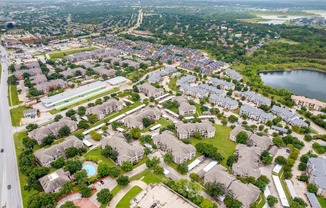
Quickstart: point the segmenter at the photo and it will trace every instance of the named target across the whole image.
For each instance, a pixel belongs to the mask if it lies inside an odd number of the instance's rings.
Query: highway
[[[2,71],[1,75],[0,94],[0,149],[4,149],[4,153],[0,153],[0,203],[1,207],[10,208],[23,208],[22,201],[21,191],[18,172],[18,168],[16,155],[13,137],[13,128],[11,124],[11,120],[9,107],[8,102],[8,87],[7,83],[8,75],[8,68],[7,53],[4,47],[0,45],[1,57]],[[12,186],[8,189],[8,185]]]

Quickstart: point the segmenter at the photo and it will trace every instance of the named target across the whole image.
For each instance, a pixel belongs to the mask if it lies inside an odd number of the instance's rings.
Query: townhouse
[[[144,129],[143,120],[145,118],[151,119],[151,120],[155,121],[159,120],[162,114],[160,110],[157,108],[152,108],[148,107],[144,109],[139,113],[135,115],[130,115],[124,119],[124,123],[127,128],[137,128]]]
[[[128,143],[127,141],[122,134],[117,134],[108,138],[102,139],[101,144],[103,149],[107,146],[108,146],[112,147],[116,152],[117,150],[118,155],[116,163],[120,165],[124,162],[128,162],[135,163],[142,159],[143,157],[144,151],[142,146],[141,145],[133,144]]]
[[[320,101],[315,99],[310,99],[302,96],[298,96],[292,95],[291,98],[296,104],[296,105],[305,107],[314,109],[315,110],[320,111],[324,108],[326,108],[326,103]]]
[[[101,76],[105,75],[109,77],[114,76],[116,74],[116,70],[112,69],[107,69],[107,68],[103,66],[99,66],[92,69],[96,72],[94,73],[96,73]]]
[[[47,167],[51,167],[51,163],[55,161],[57,159],[61,157],[65,158],[66,160],[66,150],[69,148],[73,147],[79,149],[83,147],[83,142],[75,136],[69,136],[62,142],[58,144],[52,146],[48,148],[42,148],[34,152],[34,155],[37,163],[42,166]]]
[[[209,122],[205,121],[201,122],[203,123],[184,123],[180,122],[176,124],[176,128],[177,134],[179,139],[187,139],[193,136],[195,132],[199,132],[201,135],[202,136],[206,138],[213,138],[215,135],[216,128]]]
[[[157,88],[148,83],[144,83],[138,87],[140,92],[145,94],[146,96],[150,97],[154,96],[152,97],[156,98],[163,95],[164,94],[164,90],[160,88]]]
[[[182,76],[179,80],[178,79],[176,83],[177,85],[178,86],[186,84],[192,83],[196,81],[196,77],[192,75],[187,75],[183,77]]]
[[[91,114],[96,115],[99,120],[101,120],[105,118],[110,113],[119,111],[123,109],[123,102],[120,101],[113,98],[110,98],[110,99],[99,105],[91,107],[86,109],[86,115],[90,115]]]
[[[22,80],[24,79],[24,75],[25,73],[29,75],[30,76],[37,76],[42,74],[42,72],[41,68],[33,68],[31,69],[30,69],[15,71],[14,74],[17,79]]]
[[[196,106],[192,105],[189,104],[187,98],[180,96],[179,96],[172,98],[173,101],[177,101],[179,105],[178,110],[180,115],[185,116],[192,115],[196,113]]]
[[[50,135],[53,135],[57,137],[59,135],[59,131],[62,127],[66,126],[69,127],[70,131],[73,132],[77,130],[77,123],[69,118],[70,117],[65,117],[56,122],[52,123],[45,126],[38,127],[38,128],[33,130],[28,133],[28,136],[33,139],[38,143],[36,144],[41,144],[43,139],[46,137]]]
[[[238,101],[237,101],[233,99],[232,98],[219,96],[215,94],[211,94],[209,98],[209,102],[214,104],[220,107],[221,107],[226,110],[234,110],[238,109],[239,106]]]
[[[245,115],[250,119],[263,123],[267,123],[266,122],[273,119],[273,115],[270,113],[266,113],[262,110],[255,107],[252,107],[248,105],[242,105],[240,109],[240,115]]]
[[[251,91],[244,91],[246,92],[242,92],[241,95],[242,97],[246,98],[248,102],[251,102],[257,105],[257,106],[264,105],[270,106],[271,104],[271,100],[259,94],[255,93]]]
[[[97,50],[81,52],[82,53],[77,53],[66,56],[65,55],[65,59],[69,62],[75,62],[84,61],[90,59],[95,59],[113,57],[111,56],[115,57],[121,55],[121,51],[120,50],[112,49],[97,49]]]
[[[235,85],[233,83],[225,81],[226,80],[223,80],[215,78],[210,78],[209,81],[209,83],[216,87],[217,86],[221,87],[220,88],[220,89],[227,90],[233,90],[235,89]]]
[[[190,144],[186,144],[176,138],[172,132],[168,131],[165,131],[160,134],[155,136],[152,138],[154,143],[158,148],[167,153],[171,154],[173,158],[173,162],[177,164],[183,163],[194,158],[196,154],[196,148]]]
[[[68,69],[58,73],[62,75],[66,78],[68,78],[78,76],[84,76],[86,74],[86,70],[84,68],[78,67],[76,68],[72,68],[74,69],[68,68]]]
[[[307,165],[307,169],[306,171],[309,176],[309,183],[314,183],[318,188],[317,196],[318,195],[322,195],[320,196],[326,197],[326,159],[322,157],[319,157],[315,158],[309,158]]]
[[[49,93],[52,89],[56,89],[58,88],[63,89],[68,87],[69,86],[68,82],[65,81],[61,79],[54,79],[56,80],[51,80],[47,82],[40,83],[34,86],[36,90],[43,92],[44,95],[50,94]]]
[[[281,107],[274,105],[271,110],[271,112],[280,117],[286,122],[291,125],[293,126],[304,127],[308,127],[308,124],[303,121],[299,116],[299,115],[290,111],[289,109]]]
[[[224,73],[229,77],[232,79],[239,81],[241,81],[243,79],[242,75],[240,75],[237,71],[230,69],[226,69]]]
[[[71,181],[71,176],[69,172],[67,171],[65,171],[61,168],[52,173],[51,173],[40,178],[39,181],[45,193],[56,193],[60,192],[62,186],[69,181]]]
[[[41,74],[42,75],[37,75],[30,77],[31,83],[31,84],[35,84],[35,85],[47,82],[48,81],[45,75]]]

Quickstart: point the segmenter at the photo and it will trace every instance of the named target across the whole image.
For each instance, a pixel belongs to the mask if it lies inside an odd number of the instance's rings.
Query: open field
[[[15,107],[17,108],[10,109],[10,113],[13,127],[14,126],[19,126],[20,124],[21,119],[24,117],[23,112],[24,110],[31,109],[25,106],[21,106],[19,107]]]
[[[97,49],[96,47],[90,47],[86,48],[82,48],[72,49],[67,50],[59,51],[48,53],[50,57],[54,59],[55,58],[63,58],[64,56],[76,53],[87,51],[91,51]]]
[[[130,206],[130,200],[132,200],[136,195],[142,191],[142,190],[143,189],[138,186],[134,186],[134,187],[130,189],[127,193],[119,202],[116,207],[117,208],[125,208]]]
[[[190,142],[195,146],[198,143],[203,142],[208,144],[212,144],[214,146],[218,148],[218,152],[224,157],[224,160],[220,164],[226,167],[226,162],[228,157],[234,154],[236,146],[236,143],[233,142],[229,140],[231,129],[232,128],[224,126],[216,124],[215,123],[216,132],[214,138],[208,139],[209,138],[200,139],[190,138]]]
[[[17,89],[17,86],[15,85],[8,85],[8,96],[9,104],[10,106],[14,106],[19,104],[23,102],[19,101]]]

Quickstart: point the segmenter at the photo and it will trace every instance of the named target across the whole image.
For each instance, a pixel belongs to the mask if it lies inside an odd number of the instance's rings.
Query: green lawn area
[[[155,174],[151,173],[149,173],[141,180],[148,184],[160,183],[162,180],[160,177]]]
[[[201,105],[197,103],[196,104],[196,112],[198,116],[201,115],[202,115]]]
[[[83,156],[87,160],[94,161],[98,163],[99,161],[103,161],[105,163],[110,165],[111,167],[116,165],[114,161],[113,161],[109,158],[107,158],[102,155],[101,154],[101,150],[99,147],[91,150]]]
[[[168,124],[169,125],[173,123],[163,118],[160,118],[157,122],[153,124],[142,130],[142,132],[146,132],[149,131],[150,128],[158,124],[161,124],[163,128],[164,126],[165,128]]]
[[[64,56],[76,53],[87,51],[91,51],[97,49],[96,47],[89,47],[87,48],[82,48],[72,49],[60,51],[53,52],[49,53],[49,56],[52,58],[63,58]]]
[[[279,174],[278,177],[279,175],[280,181],[282,186],[288,201],[290,203],[292,202],[292,198],[287,186],[288,185],[286,185],[284,180],[285,180],[284,176],[283,172],[284,174],[284,170],[283,167]]]
[[[317,197],[320,204],[322,208],[326,208],[326,199],[322,197]]]
[[[171,78],[170,76],[170,82],[169,80],[168,87],[172,90],[178,92],[178,88],[176,84],[177,78]]]
[[[17,86],[15,85],[8,85],[8,101],[10,106],[14,106],[19,104],[23,102],[19,101],[17,89]]]
[[[123,208],[130,207],[130,202],[136,195],[142,191],[142,187],[141,189],[139,186],[135,186],[131,188],[128,192],[119,202],[116,207],[117,208]]]
[[[17,108],[10,109],[10,113],[13,127],[14,126],[19,126],[20,124],[20,120],[24,117],[23,112],[24,110],[31,109],[25,106],[21,106],[19,107],[15,107]]]
[[[236,143],[229,140],[230,132],[231,132],[231,128],[229,127],[216,124],[215,123],[216,132],[214,138],[208,139],[206,138],[199,140],[200,139],[190,138],[190,142],[195,146],[197,143],[202,142],[206,143],[211,144],[218,148],[218,150],[222,155],[224,158],[224,159],[221,163],[222,165],[226,167],[226,162],[228,157],[234,154],[236,146]]]
[[[260,199],[259,197],[260,200],[258,204],[257,203],[257,208],[263,208],[263,207],[265,204],[266,203],[264,194],[261,192],[260,195]]]
[[[27,207],[28,198],[32,195],[36,193],[38,192],[35,190],[28,191],[24,189],[24,187],[27,183],[27,177],[24,175],[19,171],[19,176],[21,189],[23,202],[23,207]],[[22,144],[22,139],[27,136],[27,132],[25,131],[17,133],[14,134],[14,140],[16,152],[17,157],[20,153],[21,153],[24,147],[23,142]]]
[[[112,195],[115,196],[120,190],[124,188],[124,186],[118,185],[114,187],[111,191]]]

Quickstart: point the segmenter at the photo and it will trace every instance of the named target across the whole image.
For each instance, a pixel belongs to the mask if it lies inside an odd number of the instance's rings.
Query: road
[[[20,186],[18,171],[17,161],[14,143],[13,136],[13,128],[11,124],[11,120],[10,113],[7,96],[8,96],[8,87],[7,83],[8,75],[8,63],[6,57],[7,53],[4,47],[0,45],[0,49],[2,54],[1,60],[2,68],[2,72],[0,90],[0,148],[5,150],[0,155],[0,205],[2,206],[6,205],[6,208],[23,208]],[[6,187],[11,184],[11,188],[9,191]]]

